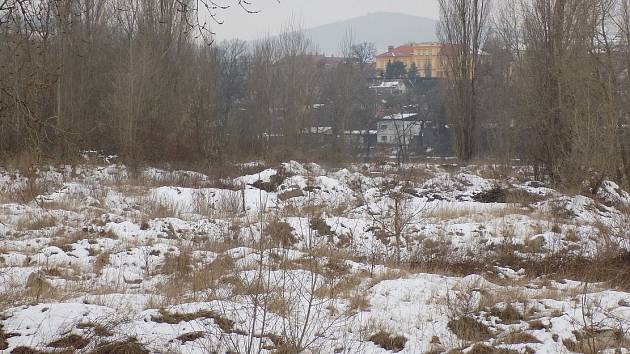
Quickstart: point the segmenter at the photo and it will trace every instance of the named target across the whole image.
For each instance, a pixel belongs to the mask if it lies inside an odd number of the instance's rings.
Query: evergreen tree
[[[385,78],[388,79],[396,79],[405,78],[407,75],[406,65],[402,62],[396,61],[392,63],[390,60],[387,65],[386,69]]]
[[[418,69],[415,63],[412,63],[407,73],[407,78],[411,81],[415,83],[418,79],[419,78]]]
[[[393,65],[391,61],[388,61],[387,65],[386,66],[385,75],[385,79],[392,79],[393,77]]]

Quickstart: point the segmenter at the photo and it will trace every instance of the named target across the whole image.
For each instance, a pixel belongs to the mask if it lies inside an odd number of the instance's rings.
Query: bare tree
[[[488,20],[490,12],[490,0],[440,0],[441,20],[438,29],[438,35],[444,46],[441,53],[446,69],[447,80],[446,85],[448,101],[447,106],[448,114],[452,123],[455,137],[455,148],[457,156],[464,161],[468,161],[474,156],[477,147],[478,115],[477,109],[478,97],[477,89],[478,69],[482,56],[482,52],[488,31]]]
[[[280,93],[279,104],[280,115],[282,120],[282,131],[284,135],[286,153],[291,148],[302,147],[302,136],[310,117],[317,95],[317,63],[312,54],[314,52],[312,43],[305,35],[303,30],[293,23],[289,23],[278,38],[278,48],[281,58],[277,64],[277,74]]]

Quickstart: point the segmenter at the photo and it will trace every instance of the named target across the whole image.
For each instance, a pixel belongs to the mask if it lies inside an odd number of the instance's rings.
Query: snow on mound
[[[491,190],[496,187],[496,181],[491,181],[475,175],[464,173],[459,173],[454,175],[444,172],[440,172],[434,177],[424,182],[418,189],[419,194],[429,200],[466,201],[472,201],[475,194]]]
[[[9,345],[6,352],[11,352],[14,348],[22,346],[32,348],[39,348],[44,349],[49,343],[70,333],[79,324],[104,323],[119,316],[113,309],[102,306],[73,303],[63,303],[57,304],[46,303],[22,308],[17,308],[7,311],[7,320],[3,322],[3,331],[12,335],[7,341]]]
[[[626,207],[630,207],[630,194],[622,189],[614,182],[606,180],[607,181],[603,181],[600,187],[597,191],[597,196],[603,200],[610,205],[620,205]]]
[[[244,176],[240,177],[234,179],[234,185],[251,185],[258,181],[266,182],[270,182],[272,177],[278,174],[278,169],[269,168],[262,171],[258,173]]]
[[[386,340],[397,339],[400,353],[446,352],[450,349],[473,350],[450,323],[463,317],[491,338],[474,339],[481,345],[544,353],[566,352],[580,347],[585,315],[604,327],[598,335],[616,328],[630,329],[630,297],[627,292],[604,290],[605,284],[589,285],[587,292],[579,281],[534,277],[527,263],[551,254],[590,257],[605,243],[628,248],[624,209],[630,205],[630,195],[613,182],[604,181],[595,196],[567,196],[539,182],[500,181],[481,177],[472,169],[429,167],[417,170],[420,176],[396,175],[396,166],[354,165],[335,170],[292,161],[265,169],[263,164],[242,165],[262,171],[222,183],[228,188],[211,188],[209,177],[195,172],[146,169],[139,180],[130,180],[125,166],[63,168],[59,171],[42,171],[43,176],[59,182],[29,204],[18,202],[0,205],[0,292],[0,306],[11,307],[0,315],[10,351],[22,346],[49,352],[48,345],[71,334],[92,340],[95,323],[105,323],[112,337],[97,340],[118,341],[131,336],[148,351],[201,353],[205,350],[244,352],[251,341],[261,345],[261,353],[279,352],[292,334],[286,328],[307,328],[303,339],[322,353],[352,351],[388,353]],[[409,274],[394,267],[396,257],[405,264],[419,265],[408,271],[430,270],[468,274],[448,262],[468,262],[482,273],[459,277],[436,274]],[[20,188],[25,180],[19,173],[0,175],[0,188]],[[532,342],[514,344],[513,332]],[[79,204],[65,210],[56,205],[78,200]],[[81,350],[89,352],[98,344],[96,339]],[[47,215],[51,220],[37,222],[35,215]],[[598,237],[607,226],[611,237]],[[36,298],[44,304],[25,306]],[[6,304],[5,297],[23,306]],[[487,267],[475,264],[488,258]],[[509,309],[513,318],[502,318]],[[38,282],[45,291],[36,293]],[[271,306],[265,314],[263,303]]]

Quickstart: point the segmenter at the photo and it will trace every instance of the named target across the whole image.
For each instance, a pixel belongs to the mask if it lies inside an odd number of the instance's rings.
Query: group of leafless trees
[[[206,0],[0,0],[0,153],[6,154],[30,153],[64,158],[84,149],[96,149],[143,161],[224,159],[228,156],[259,157],[274,138],[281,151],[294,152],[300,149],[304,128],[311,125],[313,107],[324,99],[337,118],[335,129],[347,129],[349,117],[368,109],[367,85],[356,85],[367,77],[364,73],[373,47],[347,43],[348,51],[356,60],[339,63],[333,67],[323,65],[313,45],[296,26],[288,25],[283,34],[251,44],[237,40],[214,44],[209,25],[225,5],[242,6],[245,14],[253,11],[251,2],[234,1],[224,4]]]
[[[303,150],[310,126],[332,126],[332,137],[341,137],[349,129],[368,129],[380,100],[368,91],[375,48],[369,44],[356,45],[350,34],[339,44],[344,58],[333,62],[315,54],[318,49],[294,26],[288,26],[282,35],[250,43],[235,40],[224,43],[211,43],[210,24],[225,5],[207,0],[0,0],[0,153],[5,154],[33,153],[66,157],[84,149],[98,149],[138,160],[219,160],[234,156],[263,158],[272,153],[287,157]],[[509,161],[518,157],[533,165],[538,173],[559,182],[592,170],[626,182],[630,175],[629,128],[630,0],[439,0],[442,16],[439,31],[447,72],[443,97],[457,156],[464,161],[489,155]],[[333,139],[331,153],[342,153],[342,140]],[[251,13],[249,1],[231,1]],[[419,95],[414,101],[417,107],[428,104]]]
[[[448,46],[445,52],[449,75],[446,86],[447,109],[453,125],[457,155],[466,161],[479,154],[481,141],[480,129],[494,131],[493,154],[506,160],[519,157],[534,165],[538,174],[559,182],[584,177],[584,173],[598,172],[628,183],[630,176],[630,136],[628,127],[630,110],[630,2],[626,0],[544,0],[494,1],[491,6],[490,0],[440,0],[442,11],[439,35]]]

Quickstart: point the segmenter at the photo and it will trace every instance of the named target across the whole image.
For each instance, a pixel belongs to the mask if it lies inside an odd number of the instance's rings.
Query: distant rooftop
[[[413,55],[413,45],[409,44],[407,45],[400,46],[396,48],[392,47],[389,48],[387,52],[380,54],[377,56],[378,58],[389,57],[408,57]]]
[[[416,113],[401,113],[403,114],[398,113],[400,114],[395,114],[383,117],[379,120],[413,120],[419,115]]]
[[[398,47],[390,46],[387,52],[378,55],[377,58],[398,57],[408,57],[413,55],[415,46],[438,46],[442,44],[438,42],[422,42],[416,43],[406,44]]]

